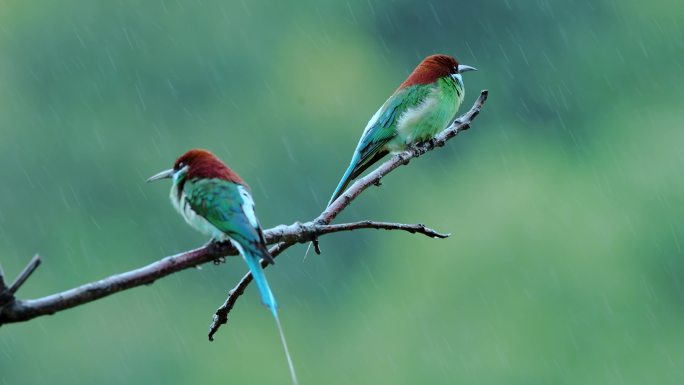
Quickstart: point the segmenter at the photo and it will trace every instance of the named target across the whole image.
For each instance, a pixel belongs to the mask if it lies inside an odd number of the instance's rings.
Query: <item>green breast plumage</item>
[[[429,91],[422,90],[417,92],[408,92],[424,96],[418,100],[414,100],[414,105],[407,108],[397,120],[395,129],[398,135],[388,144],[388,149],[392,151],[399,151],[404,149],[406,144],[424,141],[433,137],[447,126],[455,117],[463,98],[463,83],[451,77],[440,78],[436,83],[428,85],[417,85],[412,87],[427,87]]]

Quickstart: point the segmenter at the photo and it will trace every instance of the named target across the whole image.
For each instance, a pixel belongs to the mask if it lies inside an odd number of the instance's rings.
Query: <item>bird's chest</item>
[[[397,148],[392,148],[393,151],[401,151],[406,144],[416,143],[427,140],[432,138],[447,126],[455,116],[458,106],[455,94],[448,89],[441,87],[435,87],[421,103],[414,107],[408,108],[399,119],[397,123],[397,137],[393,144]]]
[[[181,215],[187,223],[197,230],[217,240],[226,240],[227,236],[208,221],[194,211],[186,198],[186,192],[182,190],[180,192],[175,186],[171,189],[170,198],[174,207]]]
[[[397,123],[397,134],[404,143],[412,143],[414,140],[422,137],[429,133],[435,125],[434,118],[438,115],[439,103],[439,97],[438,92],[433,91],[419,104],[414,107],[409,108],[402,114]]]

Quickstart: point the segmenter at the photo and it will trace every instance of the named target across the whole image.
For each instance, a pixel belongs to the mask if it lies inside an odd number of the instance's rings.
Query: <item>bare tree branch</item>
[[[191,267],[218,260],[223,257],[238,253],[229,243],[212,243],[202,247],[167,257],[143,267],[79,286],[65,291],[37,299],[21,300],[14,298],[14,293],[23,285],[40,263],[40,259],[37,255],[23,271],[15,282],[8,288],[0,269],[0,299],[5,299],[4,306],[0,300],[0,325],[25,321],[44,315],[48,315],[90,302],[130,288],[150,284],[158,279]],[[439,233],[422,225],[414,225],[367,221],[332,225],[328,224],[360,194],[371,185],[379,185],[381,178],[398,167],[436,147],[443,146],[445,142],[467,128],[480,111],[487,97],[487,91],[482,91],[474,106],[446,130],[441,133],[433,140],[413,147],[391,158],[365,177],[358,180],[314,221],[286,226],[277,226],[264,232],[267,243],[273,245],[270,250],[274,257],[296,243],[305,243],[325,234],[336,232],[370,228],[407,231],[435,238],[443,238],[449,235]],[[226,322],[228,314],[236,301],[251,281],[251,277],[248,273],[231,292],[227,300],[214,317],[210,337]]]
[[[115,275],[62,292],[37,299],[27,300],[15,300],[8,303],[0,312],[0,325],[8,323],[26,321],[39,316],[52,314],[86,303],[90,302],[117,292],[153,282],[157,279],[176,272],[208,262],[225,255],[234,254],[235,250],[224,245],[209,245],[197,249],[164,258],[141,268]]]
[[[13,300],[15,294],[18,290],[33,273],[37,269],[41,262],[40,255],[36,254],[18,276],[15,281],[11,284],[8,289],[5,285],[4,278],[0,270],[0,308],[2,308],[4,304]]]
[[[227,255],[237,255],[237,251],[227,243],[212,243],[199,248],[165,258],[138,269],[115,275],[59,293],[33,300],[14,300],[13,295],[40,263],[40,259],[37,255],[24,270],[14,284],[0,293],[8,293],[6,306],[0,310],[0,325],[7,323],[26,321],[39,316],[52,314],[131,288],[152,283],[158,279],[185,269],[216,260]],[[287,226],[278,226],[263,232],[268,244],[278,243],[271,249],[275,256],[293,244],[307,242],[316,236],[337,232],[371,228],[393,230],[401,230],[437,238],[443,238],[447,236],[421,225],[411,225],[380,222],[364,221],[335,225],[320,225],[310,222],[306,224],[297,223]]]
[[[393,156],[364,177],[359,179],[318,216],[312,223],[323,225],[327,225],[358,196],[370,186],[379,186],[382,178],[400,166],[408,164],[410,160],[416,158],[437,147],[441,147],[450,139],[469,128],[471,123],[479,114],[488,96],[488,90],[483,90],[470,110],[457,119],[447,128],[440,133],[432,140],[412,146],[406,150]],[[235,303],[253,279],[249,271],[233,289],[229,291],[227,300],[215,312],[209,331],[209,340],[213,341],[213,337],[222,324],[227,323],[227,318]],[[318,245],[314,236],[313,241],[318,254]],[[271,253],[274,258],[281,252],[274,254],[273,249]],[[261,265],[265,267],[266,264],[263,260]],[[291,246],[286,244],[285,248]]]
[[[1,309],[3,305],[9,301],[12,297],[9,293],[4,278],[4,272],[1,266],[0,267],[0,309]]]
[[[386,222],[366,221],[331,225],[317,224],[314,222],[309,222],[304,224],[298,223],[288,226],[278,226],[268,230],[267,243],[271,244],[273,239],[282,242],[286,242],[299,243],[307,241],[319,236],[331,233],[361,229],[371,229],[400,230],[412,233],[422,234],[432,238],[447,238],[450,234],[442,234],[421,224],[405,224]]]
[[[232,309],[236,301],[244,292],[247,287],[251,282],[253,278],[250,272],[247,272],[235,287],[229,291],[226,301],[218,308],[212,318],[212,322],[209,329],[208,337],[210,341],[214,340],[213,336],[223,324],[226,324],[228,319],[228,314]],[[283,251],[295,243],[293,242],[282,242],[269,249],[271,255],[274,259]],[[261,260],[261,264],[262,268],[266,268],[269,264],[265,260]]]
[[[14,295],[17,291],[33,273],[38,267],[41,263],[41,258],[37,253],[29,262],[27,265],[18,276],[14,283],[9,287],[9,292]]]
[[[297,224],[301,231],[295,232],[290,231],[291,226],[286,227],[282,234],[282,242],[270,249],[270,253],[274,258],[287,248],[297,242],[304,242],[320,235],[336,232],[370,228],[374,229],[395,230],[400,230],[412,233],[422,234],[432,238],[447,238],[449,234],[440,233],[421,224],[416,224],[412,225],[386,222],[363,221],[361,222],[349,223],[334,225],[316,225],[311,222],[306,224]],[[252,275],[248,272],[229,293],[228,297],[224,303],[218,308],[213,317],[208,336],[210,341],[214,341],[213,336],[223,324],[227,323],[228,315],[237,300],[243,293],[252,280]],[[260,265],[265,269],[268,265],[266,262],[262,260]],[[308,239],[305,239],[301,234],[307,234]],[[278,230],[277,227],[271,230]]]

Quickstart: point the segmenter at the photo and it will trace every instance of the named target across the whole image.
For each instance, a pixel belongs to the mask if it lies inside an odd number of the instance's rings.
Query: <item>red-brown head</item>
[[[405,81],[401,84],[399,88],[403,88],[423,84],[430,84],[435,82],[442,77],[454,76],[468,71],[477,70],[473,67],[459,64],[456,59],[447,55],[437,54],[426,57],[414,70]]]
[[[197,178],[206,179],[214,178],[221,179],[244,185],[244,181],[233,171],[228,167],[217,157],[212,153],[206,150],[198,149],[192,149],[179,157],[175,162],[173,168],[168,170],[163,171],[149,178],[148,182],[166,178],[176,178],[177,175],[183,175],[185,180],[193,179]]]

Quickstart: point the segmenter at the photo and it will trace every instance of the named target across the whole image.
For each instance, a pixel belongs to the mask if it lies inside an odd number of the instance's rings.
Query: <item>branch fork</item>
[[[15,299],[14,295],[18,290],[35,271],[42,262],[40,257],[37,253],[29,262],[15,280],[9,287],[6,286],[2,269],[0,269],[0,310],[7,304],[14,301]]]

